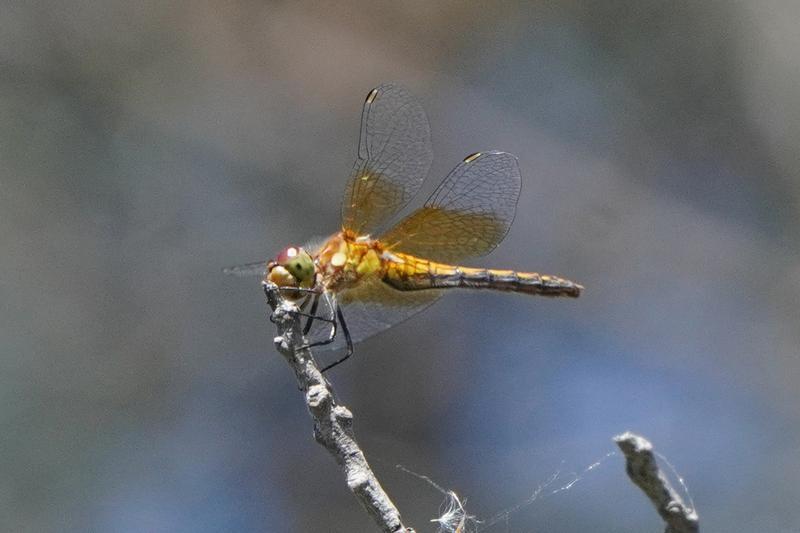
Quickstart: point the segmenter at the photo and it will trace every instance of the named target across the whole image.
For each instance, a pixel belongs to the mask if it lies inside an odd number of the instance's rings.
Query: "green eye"
[[[302,252],[287,262],[286,267],[289,271],[298,281],[302,282],[310,278],[314,272],[314,268],[313,261],[307,253]]]

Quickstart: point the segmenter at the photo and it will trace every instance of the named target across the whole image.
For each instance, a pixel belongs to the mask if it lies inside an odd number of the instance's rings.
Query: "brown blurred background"
[[[470,293],[454,294],[417,317],[360,345],[355,358],[329,375],[355,416],[357,436],[405,518],[421,531],[432,530],[442,496],[422,481],[395,468],[397,462],[466,497],[470,511],[485,519],[526,499],[555,472],[562,472],[552,490],[613,449],[611,436],[629,428],[647,435],[685,477],[706,531],[800,531],[800,252],[800,97],[800,6],[795,2],[515,2],[499,4],[452,2],[261,3],[237,2],[7,2],[0,4],[0,418],[0,531],[368,531],[372,527],[329,456],[315,442],[294,378],[275,351],[258,281],[223,278],[221,267],[268,257],[287,244],[336,231],[341,193],[355,153],[360,107],[367,90],[383,81],[401,82],[417,95],[430,115],[434,141],[433,183],[468,153],[496,147],[519,155],[524,185],[515,224],[501,248],[478,264],[562,274],[588,286],[577,302]],[[660,531],[658,516],[625,477],[622,460],[615,455],[568,490],[543,496],[489,531]]]

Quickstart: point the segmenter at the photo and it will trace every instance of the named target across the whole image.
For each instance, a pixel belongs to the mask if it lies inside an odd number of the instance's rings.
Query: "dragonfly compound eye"
[[[271,267],[267,277],[268,281],[273,283],[280,287],[297,287],[297,280],[285,267],[276,264]]]
[[[288,247],[280,253],[276,259],[276,262],[283,267],[301,284],[312,280],[315,272],[314,262],[310,255],[304,249],[297,247]]]

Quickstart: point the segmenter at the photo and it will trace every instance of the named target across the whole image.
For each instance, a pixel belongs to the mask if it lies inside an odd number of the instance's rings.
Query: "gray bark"
[[[330,384],[322,374],[306,344],[301,327],[302,319],[297,314],[298,309],[295,303],[282,297],[276,286],[265,283],[265,292],[273,313],[271,318],[278,328],[278,335],[274,340],[277,349],[284,357],[295,374],[299,388],[305,393],[305,402],[314,424],[314,434],[316,441],[327,449],[341,467],[349,488],[382,531],[389,533],[413,533],[413,529],[406,527],[402,522],[399,512],[383,489],[368,463],[354,436],[353,427],[353,415],[346,407],[337,403],[335,394]]]
[[[613,437],[626,459],[626,470],[630,478],[644,493],[656,508],[666,525],[665,533],[697,533],[699,529],[699,519],[695,510],[685,504],[660,470],[652,450],[652,444],[643,437],[629,432]]]

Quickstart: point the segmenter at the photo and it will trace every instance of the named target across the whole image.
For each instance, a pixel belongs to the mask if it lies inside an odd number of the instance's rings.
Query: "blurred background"
[[[453,293],[426,312],[358,346],[355,358],[328,375],[354,414],[356,432],[374,468],[406,519],[420,531],[432,531],[443,497],[431,485],[394,467],[397,463],[459,493],[472,513],[485,520],[525,500],[557,473],[538,499],[487,529],[491,531],[662,531],[661,520],[628,479],[619,455],[609,457],[568,490],[549,494],[615,449],[611,436],[629,429],[647,435],[685,478],[706,531],[800,531],[800,230],[800,55],[800,4],[787,0],[760,2],[512,2],[490,7],[482,3],[373,0],[329,6],[291,2],[113,2],[5,2],[0,5],[0,428],[0,531],[370,531],[373,524],[347,489],[337,465],[313,440],[311,424],[292,374],[276,351],[258,279],[225,278],[221,267],[270,257],[284,246],[337,230],[340,198],[354,159],[362,98],[378,82],[399,81],[416,94],[429,114],[436,156],[426,192],[469,152],[497,148],[519,155],[524,184],[515,224],[503,244],[479,265],[540,271],[575,278],[588,288],[579,300],[553,300],[480,293]]]

